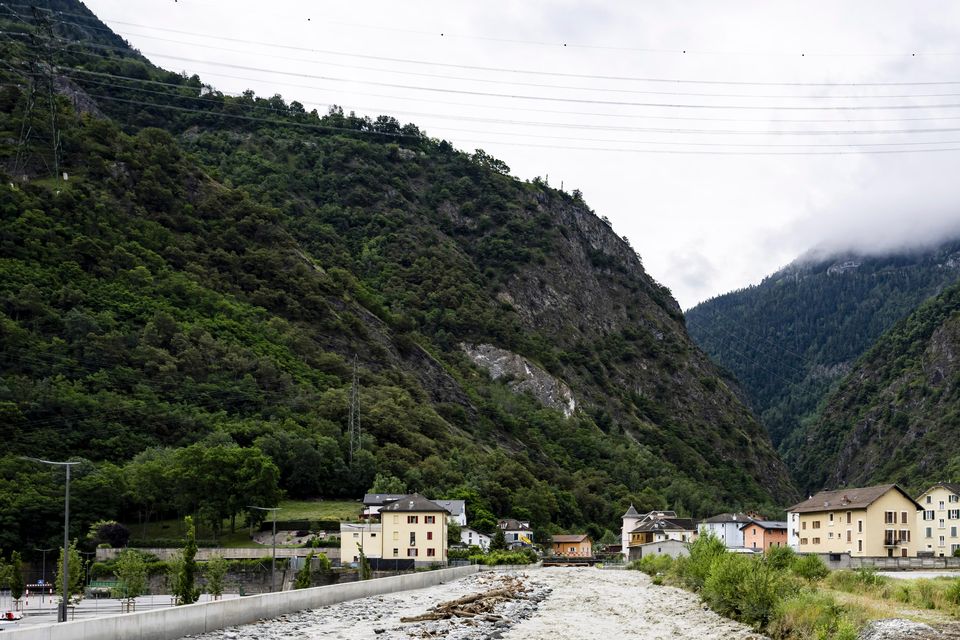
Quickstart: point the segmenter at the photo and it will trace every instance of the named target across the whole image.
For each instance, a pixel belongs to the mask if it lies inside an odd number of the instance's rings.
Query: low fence
[[[174,640],[187,635],[198,634],[227,627],[251,623],[263,618],[272,618],[284,614],[371,596],[432,586],[471,575],[479,570],[476,566],[464,566],[349,583],[251,596],[149,611],[3,631],[3,639],[18,640]]]
[[[197,550],[196,560],[205,561],[217,556],[221,556],[229,560],[270,558],[272,553],[271,547],[218,548],[201,548]],[[322,552],[330,561],[339,562],[340,558],[340,551],[339,547],[313,548],[285,548],[277,547],[276,552],[276,558],[303,558],[312,552],[316,555]],[[141,553],[154,555],[160,560],[165,561],[170,560],[173,556],[182,552],[180,548],[135,548]],[[97,548],[96,553],[96,561],[105,561],[117,557],[124,549],[104,548]]]

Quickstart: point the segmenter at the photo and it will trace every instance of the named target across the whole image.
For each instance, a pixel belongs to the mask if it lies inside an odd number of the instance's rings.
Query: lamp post
[[[253,509],[270,512],[273,512],[272,543],[271,581],[271,591],[276,591],[275,577],[276,559],[276,512],[280,510],[280,507],[268,508],[256,506],[248,506],[249,509]]]
[[[44,601],[44,593],[46,589],[47,582],[46,578],[45,565],[45,559],[46,553],[53,550],[53,548],[48,548],[44,549],[34,548],[34,551],[41,552],[42,554],[42,579],[43,587],[41,590],[41,606]]]
[[[62,595],[61,602],[58,608],[58,622],[67,622],[67,604],[69,596],[68,587],[69,589],[69,495],[71,471],[71,466],[79,464],[81,462],[64,462],[52,461],[24,456],[22,458],[23,459],[54,466],[64,466],[66,471],[64,528],[63,563],[62,588]]]

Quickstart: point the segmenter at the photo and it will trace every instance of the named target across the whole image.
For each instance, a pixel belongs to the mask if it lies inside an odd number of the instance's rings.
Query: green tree
[[[381,473],[377,473],[372,486],[368,493],[379,494],[407,494],[407,486],[405,482],[393,475]]]
[[[222,555],[214,555],[205,565],[204,570],[207,586],[207,590],[217,601],[222,596],[225,584],[225,579],[229,566],[227,561]]]
[[[369,580],[372,576],[372,572],[371,567],[361,545],[357,544],[359,555],[359,580]]]
[[[68,592],[66,596],[67,600],[81,596],[83,591],[83,566],[81,557],[76,545],[76,541],[72,541],[68,551],[69,555],[69,573],[67,581]],[[57,595],[64,599],[63,588],[63,577],[64,573],[63,569],[64,559],[63,549],[61,549],[58,559],[57,568],[57,574],[55,587]]]
[[[120,584],[115,591],[115,596],[119,599],[131,599],[143,594],[146,590],[147,578],[147,568],[145,559],[140,552],[130,549],[125,549],[118,556],[114,572]]]
[[[460,525],[454,522],[450,522],[452,523],[448,523],[448,545],[459,545],[461,542],[461,535],[462,529]]]
[[[17,550],[11,553],[10,568],[9,567],[10,576],[9,581],[11,596],[14,600],[19,600],[23,595],[25,591],[25,582],[22,569],[22,562],[21,555]]]
[[[507,544],[503,530],[498,528],[494,534],[490,544],[490,551],[498,551],[507,549]]]
[[[304,565],[296,572],[294,583],[294,589],[300,589],[309,588],[312,584],[312,566],[311,566],[314,555],[315,554],[311,551],[305,559]]]
[[[182,552],[181,560],[178,567],[179,571],[175,583],[174,592],[178,605],[191,604],[197,601],[201,590],[195,584],[197,565],[195,558],[197,549],[193,519],[190,515],[184,519],[186,529],[185,542]]]

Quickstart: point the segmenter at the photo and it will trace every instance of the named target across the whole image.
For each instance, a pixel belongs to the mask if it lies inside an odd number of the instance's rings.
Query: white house
[[[382,525],[378,523],[360,523],[340,523],[340,562],[344,565],[359,561],[360,548],[367,558],[380,558],[382,554]]]
[[[508,546],[512,548],[516,547],[532,545],[532,530],[528,521],[519,521],[515,519],[504,519],[498,521],[498,528],[504,532],[505,540]]]
[[[653,511],[643,514],[638,513],[632,504],[622,518],[622,540],[624,545],[622,552],[626,560],[630,561],[639,557],[640,545],[652,542],[658,542],[673,540],[684,543],[691,542],[696,538],[697,532],[695,523],[690,518],[679,518],[674,511]]]
[[[467,526],[467,515],[466,511],[465,500],[431,500],[436,504],[446,509],[450,514],[448,517],[448,523],[454,523],[462,527]]]
[[[745,546],[743,533],[741,527],[754,521],[750,516],[742,513],[723,513],[701,521],[699,525],[699,535],[711,534],[721,540],[726,548],[740,548]]]
[[[465,527],[461,529],[461,541],[464,545],[471,546],[475,545],[479,547],[484,551],[488,550],[492,539],[491,536],[481,533],[469,527]]]

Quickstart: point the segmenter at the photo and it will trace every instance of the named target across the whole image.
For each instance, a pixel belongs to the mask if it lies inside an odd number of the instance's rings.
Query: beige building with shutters
[[[915,537],[918,552],[937,557],[952,556],[960,547],[960,487],[959,483],[938,483],[929,488],[917,498],[923,510],[918,522]]]
[[[898,485],[887,484],[861,488],[854,488],[821,492],[787,510],[789,519],[796,515],[796,550],[801,553],[846,553],[858,557],[916,557],[917,544],[914,539],[921,506]]]
[[[382,532],[381,537],[382,550],[381,559],[401,558],[414,560],[416,566],[427,566],[437,563],[447,564],[447,522],[448,510],[416,493],[398,499],[384,506],[380,510]]]

